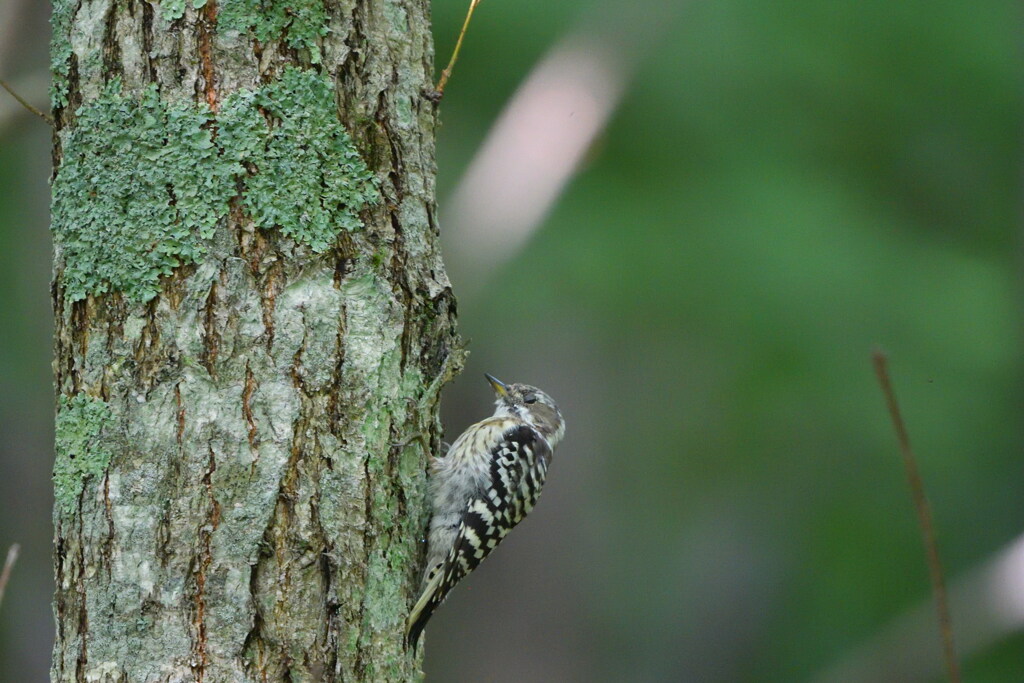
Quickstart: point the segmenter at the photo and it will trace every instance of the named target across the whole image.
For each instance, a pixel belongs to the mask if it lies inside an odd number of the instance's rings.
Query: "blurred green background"
[[[682,5],[649,41],[617,110],[551,214],[522,250],[502,255],[502,265],[482,274],[462,251],[447,264],[460,302],[460,328],[473,350],[467,369],[445,396],[449,439],[490,409],[482,372],[539,385],[560,401],[570,426],[540,504],[523,526],[447,602],[428,628],[425,671],[439,681],[814,681],[929,598],[927,568],[896,444],[868,358],[874,344],[886,349],[931,500],[951,586],[1024,534],[1024,412],[1020,5],[1009,0],[974,3],[869,0],[836,2],[729,0]],[[0,502],[0,552],[17,540],[24,550],[0,612],[0,681],[45,680],[52,640],[50,542],[52,415],[48,213],[49,131],[37,118],[0,111]],[[536,63],[571,30],[615,33],[661,3],[493,0],[480,5],[443,103],[438,155],[442,234],[447,199],[496,118]],[[1017,624],[953,613],[964,652],[965,681],[1024,681],[1024,588],[1019,588]],[[47,66],[47,10],[30,1],[12,26],[0,28],[0,77],[30,85]],[[468,2],[440,0],[433,3],[438,62],[446,63]],[[938,654],[934,623],[925,621],[924,642]]]

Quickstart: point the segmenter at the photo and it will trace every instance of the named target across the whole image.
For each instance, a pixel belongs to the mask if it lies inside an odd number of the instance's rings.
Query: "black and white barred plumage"
[[[431,486],[433,507],[428,540],[428,557],[421,595],[407,621],[407,638],[413,648],[431,615],[457,583],[474,569],[533,508],[543,486],[554,448],[564,435],[565,424],[557,407],[548,395],[532,386],[517,384],[506,385],[487,375],[497,394],[495,415],[468,428],[454,443],[445,457],[433,460]]]

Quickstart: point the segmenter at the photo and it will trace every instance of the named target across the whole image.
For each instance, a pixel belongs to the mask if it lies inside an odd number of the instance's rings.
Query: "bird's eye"
[[[531,404],[536,403],[537,399],[536,395],[531,394],[524,397],[524,402],[527,404]]]

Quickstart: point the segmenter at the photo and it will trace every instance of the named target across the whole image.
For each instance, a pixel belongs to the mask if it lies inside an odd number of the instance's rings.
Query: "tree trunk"
[[[440,256],[434,209],[434,106],[428,96],[433,63],[427,0],[53,0],[54,205],[57,427],[55,482],[56,639],[51,676],[60,681],[404,681],[418,677],[418,661],[403,645],[404,619],[418,587],[423,548],[426,458],[439,446],[439,388],[461,367],[454,302]]]

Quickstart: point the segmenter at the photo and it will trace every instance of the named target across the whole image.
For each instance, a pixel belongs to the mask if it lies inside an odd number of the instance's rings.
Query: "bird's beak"
[[[489,374],[485,373],[486,378],[493,388],[497,395],[503,397],[507,395],[507,386],[501,381]]]

